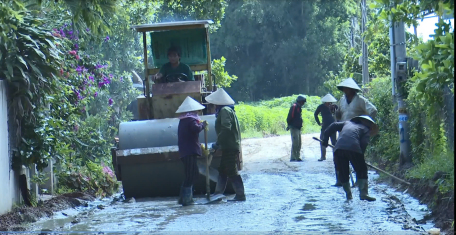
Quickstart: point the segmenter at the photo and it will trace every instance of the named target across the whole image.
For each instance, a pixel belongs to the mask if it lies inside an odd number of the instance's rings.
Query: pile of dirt
[[[65,209],[78,207],[81,206],[88,206],[88,201],[92,201],[96,198],[86,193],[77,192],[73,193],[64,194],[57,196],[49,200],[45,201],[36,207],[30,207],[24,206],[13,209],[11,212],[1,215],[0,216],[0,231],[24,231],[25,229],[19,226],[23,223],[34,222],[43,217],[48,217],[52,216],[54,212],[60,211]]]

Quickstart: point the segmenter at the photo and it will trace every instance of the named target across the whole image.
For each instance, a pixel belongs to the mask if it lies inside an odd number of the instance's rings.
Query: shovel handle
[[[206,196],[208,200],[209,202],[210,200],[210,187],[209,170],[209,156],[208,154],[204,157],[206,157]],[[208,150],[207,137],[207,130],[205,127],[204,132],[205,149],[206,151]]]

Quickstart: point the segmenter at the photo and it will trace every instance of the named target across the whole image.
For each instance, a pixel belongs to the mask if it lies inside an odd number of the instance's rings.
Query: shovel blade
[[[222,194],[218,194],[214,195],[211,195],[210,199],[204,198],[198,200],[193,204],[198,205],[202,205],[209,204],[222,201],[222,200],[226,198],[226,196]]]
[[[218,177],[219,173],[218,170],[214,169],[213,167],[209,167],[209,177],[211,181],[216,182],[217,182]],[[206,174],[206,163],[201,160],[197,160],[197,162],[198,170],[200,174],[205,176]]]

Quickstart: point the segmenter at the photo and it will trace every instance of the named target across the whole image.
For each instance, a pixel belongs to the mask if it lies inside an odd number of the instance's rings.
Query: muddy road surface
[[[311,139],[318,134],[303,135],[301,156],[304,162],[289,162],[289,156],[291,145],[291,137],[287,136],[243,140],[244,169],[241,174],[244,180],[247,202],[221,202],[210,205],[196,205],[184,207],[177,204],[177,198],[149,198],[124,201],[111,198],[90,203],[89,207],[68,210],[56,214],[51,218],[43,219],[29,226],[26,230],[43,231],[56,231],[73,233],[88,232],[94,233],[127,232],[135,231],[140,234],[163,233],[181,234],[191,232],[205,231],[218,233],[223,232],[240,232],[244,234],[251,232],[266,234],[289,234],[298,233],[305,234],[312,232],[330,234],[395,234],[399,231],[403,234],[424,234],[433,227],[432,222],[425,219],[429,213],[428,209],[406,193],[398,191],[388,185],[376,183],[375,179],[379,177],[374,171],[369,171],[369,194],[377,198],[375,202],[360,201],[357,187],[351,190],[355,199],[346,202],[343,189],[330,186],[335,182],[331,148],[328,148],[327,161],[317,162],[320,155],[319,143]]]

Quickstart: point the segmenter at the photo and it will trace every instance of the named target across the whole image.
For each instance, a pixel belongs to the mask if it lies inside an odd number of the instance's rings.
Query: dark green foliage
[[[252,101],[301,93],[313,95],[326,93],[322,87],[325,76],[329,71],[338,71],[347,43],[342,33],[347,29],[348,11],[344,5],[345,1],[297,1],[293,0],[273,1],[255,1],[230,1],[225,17],[222,21],[222,26],[212,38],[214,57],[226,56],[227,60],[226,68],[230,73],[235,74],[240,78],[229,91],[237,100]]]

